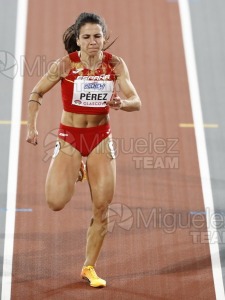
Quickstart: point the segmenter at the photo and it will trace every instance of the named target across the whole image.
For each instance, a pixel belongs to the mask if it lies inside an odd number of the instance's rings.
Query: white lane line
[[[15,57],[19,65],[19,69],[13,83],[12,106],[12,115],[11,117],[12,121],[10,137],[9,162],[8,173],[7,200],[7,206],[6,219],[4,249],[3,265],[2,288],[1,299],[10,300],[11,296],[12,268],[15,223],[17,180],[18,167],[19,147],[20,135],[21,115],[21,111],[23,91],[23,76],[19,74],[24,74],[23,70],[24,66],[19,64],[21,61],[20,57],[25,54],[25,48],[26,32],[27,18],[28,0],[18,0],[17,5],[16,39],[15,46]]]
[[[190,11],[188,0],[179,0],[179,6],[181,21],[186,62],[190,93],[192,111],[194,122],[198,156],[201,178],[202,188],[205,208],[208,215],[207,220],[207,225],[209,237],[215,237],[213,243],[209,243],[212,265],[212,270],[213,274],[216,297],[217,300],[225,299],[221,264],[218,243],[214,242],[219,240],[217,232],[210,221],[214,215],[214,205],[211,185],[207,151],[204,131],[203,124],[203,120],[199,87],[197,74],[197,70],[195,56],[193,41]]]

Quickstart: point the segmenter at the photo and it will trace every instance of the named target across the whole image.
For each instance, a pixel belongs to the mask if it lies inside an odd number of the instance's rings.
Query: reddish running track
[[[15,239],[13,265],[12,300],[22,299],[29,300],[112,299],[132,300],[147,299],[215,299],[210,256],[208,243],[196,238],[196,233],[207,231],[204,216],[191,214],[192,211],[204,211],[203,200],[194,132],[191,128],[180,128],[179,123],[193,123],[192,118],[180,24],[179,12],[177,3],[161,0],[116,0],[112,1],[70,0],[31,0],[29,4],[26,51],[26,71],[24,81],[24,97],[22,119],[27,120],[27,102],[30,91],[39,78],[43,75],[50,63],[65,54],[62,42],[62,34],[67,27],[72,24],[79,13],[85,11],[95,12],[105,17],[111,34],[111,39],[120,36],[110,51],[124,58],[129,68],[132,80],[141,97],[143,105],[141,112],[127,113],[121,111],[111,112],[111,123],[118,152],[117,165],[117,188],[111,212],[117,210],[118,214],[114,216],[97,265],[97,272],[108,281],[105,289],[93,289],[79,277],[84,258],[86,232],[91,216],[90,196],[87,182],[77,185],[76,195],[62,212],[53,212],[47,207],[44,196],[44,185],[62,109],[59,84],[45,96],[38,121],[39,145],[35,148],[25,142],[26,126],[21,127],[17,208],[32,208],[32,212],[17,212],[16,217]]]

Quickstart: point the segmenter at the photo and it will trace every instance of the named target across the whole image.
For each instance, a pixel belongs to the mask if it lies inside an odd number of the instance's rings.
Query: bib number
[[[113,92],[114,85],[113,81],[86,81],[78,79],[74,81],[74,88],[73,95],[72,104],[75,105],[86,107],[105,107],[106,105],[106,101],[110,100],[112,96]]]

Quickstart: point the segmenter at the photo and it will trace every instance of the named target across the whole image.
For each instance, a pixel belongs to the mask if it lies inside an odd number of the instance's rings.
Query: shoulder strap
[[[79,55],[78,57],[78,52],[76,51],[69,54],[69,56],[71,61],[74,62],[79,62],[80,60]]]
[[[110,62],[112,58],[112,54],[107,52],[103,51],[103,56],[104,54],[103,59],[105,63],[110,63]]]

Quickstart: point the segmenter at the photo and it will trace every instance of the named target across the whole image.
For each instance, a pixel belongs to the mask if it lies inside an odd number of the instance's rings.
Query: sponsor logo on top
[[[84,86],[84,90],[104,90],[104,89],[106,85],[105,83],[95,82],[91,82],[89,83],[85,83]]]

